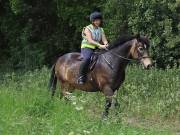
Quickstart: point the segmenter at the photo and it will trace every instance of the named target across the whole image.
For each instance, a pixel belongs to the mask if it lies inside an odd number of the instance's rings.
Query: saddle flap
[[[91,61],[90,64],[89,69],[91,72],[94,68],[97,62],[98,58],[98,54],[94,53],[91,57]]]
[[[93,70],[95,66],[98,59],[99,54],[98,53],[94,53],[91,57],[90,61],[89,70],[89,71]],[[78,56],[77,59],[79,61],[83,61],[83,57],[82,56]]]

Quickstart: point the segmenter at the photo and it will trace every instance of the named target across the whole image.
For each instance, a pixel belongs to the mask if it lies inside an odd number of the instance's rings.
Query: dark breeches
[[[87,48],[81,48],[81,56],[83,59],[84,60],[90,60],[92,55],[93,55],[94,51],[93,49]]]
[[[81,48],[81,56],[83,59],[83,61],[80,67],[80,75],[86,75],[87,74],[89,65],[91,60],[91,56],[93,55],[94,50],[89,48]]]

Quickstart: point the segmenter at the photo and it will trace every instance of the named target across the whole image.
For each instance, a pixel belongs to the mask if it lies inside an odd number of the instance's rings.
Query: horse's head
[[[143,64],[144,68],[149,69],[147,68],[151,67],[152,63],[152,61],[150,57],[148,51],[150,43],[149,45],[149,39],[145,36],[143,36],[137,35],[133,41],[133,44],[131,49],[130,54],[133,59],[137,59],[138,60]]]

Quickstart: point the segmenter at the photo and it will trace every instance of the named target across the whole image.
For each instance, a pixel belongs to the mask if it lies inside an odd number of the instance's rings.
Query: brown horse
[[[52,68],[52,72],[50,80],[49,87],[52,91],[52,95],[54,97],[57,80],[59,80],[61,85],[61,96],[64,96],[76,89],[82,90],[88,92],[94,92],[101,91],[105,95],[106,101],[105,105],[105,109],[102,116],[107,116],[110,107],[112,103],[112,98],[116,90],[118,90],[121,85],[125,79],[125,70],[130,60],[136,60],[142,63],[145,68],[149,68],[152,63],[148,53],[149,41],[147,37],[142,36],[138,35],[139,36],[130,36],[127,38],[120,38],[115,41],[108,50],[101,52],[98,57],[97,61],[92,71],[89,71],[86,83],[80,86],[77,82],[79,72],[79,68],[81,63],[80,57],[80,53],[69,53],[64,55],[59,58]]]

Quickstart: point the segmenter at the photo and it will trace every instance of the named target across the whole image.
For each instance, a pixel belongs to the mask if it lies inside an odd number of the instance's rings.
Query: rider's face
[[[97,19],[93,21],[93,24],[97,27],[99,27],[101,24],[101,19]]]

